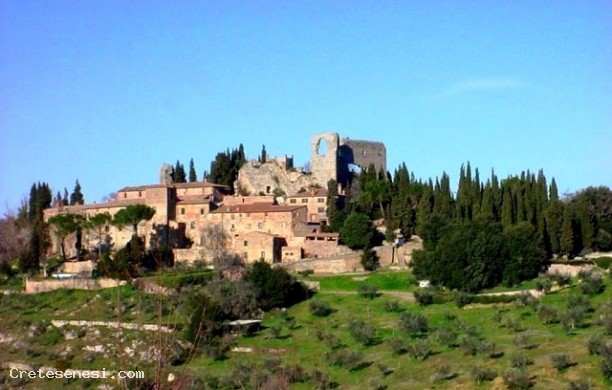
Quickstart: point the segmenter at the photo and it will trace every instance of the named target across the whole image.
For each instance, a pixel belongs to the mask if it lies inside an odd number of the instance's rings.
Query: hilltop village
[[[226,233],[228,249],[248,262],[262,259],[270,263],[291,263],[304,259],[325,259],[353,253],[346,247],[339,244],[339,233],[324,232],[323,228],[328,222],[327,211],[328,183],[332,180],[338,184],[338,197],[343,197],[345,184],[353,173],[372,164],[379,171],[386,171],[386,151],[384,143],[352,140],[340,137],[337,133],[319,133],[312,136],[310,168],[308,172],[301,168],[294,168],[292,157],[269,158],[263,163],[256,160],[246,161],[239,171],[234,187],[207,182],[174,183],[173,168],[165,163],[160,169],[160,183],[125,187],[118,190],[115,197],[107,202],[68,206],[59,203],[44,211],[45,221],[57,214],[71,213],[81,215],[87,219],[101,213],[107,213],[111,216],[130,205],[143,204],[156,210],[153,217],[138,224],[138,233],[149,247],[152,241],[172,248],[176,262],[192,263],[196,261],[210,262],[213,256],[209,236],[211,229],[220,228]],[[104,228],[107,241],[120,246],[129,241],[133,232],[128,228],[120,227],[107,223]],[[85,232],[81,241],[88,250],[98,243]],[[65,245],[67,257],[76,257],[75,245],[69,242]],[[56,236],[52,241],[51,253],[60,254],[60,240]],[[352,261],[347,270],[354,269],[359,261]]]

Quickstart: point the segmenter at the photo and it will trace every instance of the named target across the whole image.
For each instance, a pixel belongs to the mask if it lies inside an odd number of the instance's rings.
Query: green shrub
[[[592,389],[590,383],[584,380],[580,379],[574,381],[570,381],[569,386],[569,390],[588,390]]]
[[[416,291],[414,292],[414,296],[419,305],[424,306],[429,305],[434,303],[434,294],[431,292],[427,290],[419,290],[421,291]]]
[[[510,357],[510,362],[512,367],[518,369],[522,369],[531,364],[532,364],[532,362],[523,351],[518,351],[513,353]]]
[[[600,355],[605,347],[606,341],[604,337],[600,334],[596,333],[589,338],[587,342],[587,348],[589,352],[590,355]]]
[[[512,369],[505,372],[503,377],[504,383],[509,390],[525,390],[529,389],[532,385],[530,378],[526,370],[522,369]]]
[[[474,295],[459,291],[455,291],[453,295],[454,300],[458,308],[461,308],[467,305],[472,303],[474,300]]]
[[[360,284],[358,287],[358,293],[359,295],[368,299],[373,299],[379,295],[377,287],[372,285],[366,284]]]
[[[398,336],[394,336],[388,340],[388,342],[394,355],[401,355],[407,352],[408,351],[408,347],[407,343],[403,338]]]
[[[453,378],[455,375],[452,370],[451,366],[449,365],[444,364],[435,368],[434,372],[431,376],[430,378],[431,382],[435,383],[439,383]]]
[[[366,346],[373,344],[375,340],[375,334],[376,332],[372,325],[362,320],[358,319],[349,319],[348,326],[350,332],[354,339],[358,342]]]
[[[419,361],[424,361],[431,353],[431,348],[430,343],[425,339],[417,340],[413,343],[409,345],[407,351],[409,356]]]
[[[399,312],[402,310],[400,305],[399,302],[400,301],[394,300],[392,301],[385,301],[383,305],[384,310],[388,312]]]
[[[603,256],[595,259],[594,260],[597,266],[603,269],[609,269],[611,264],[612,264],[612,257],[607,256]]]
[[[402,330],[412,337],[416,337],[427,333],[429,329],[428,321],[426,317],[421,314],[408,312],[401,315],[398,326]]]
[[[471,371],[471,376],[477,383],[481,383],[485,381],[492,381],[498,375],[494,369],[480,365],[475,365]]]
[[[319,317],[326,317],[330,315],[333,311],[333,310],[328,302],[323,300],[314,300],[316,301],[311,301],[309,306],[311,314],[312,314]]]
[[[555,354],[551,356],[551,360],[553,364],[553,365],[559,372],[563,371],[574,364],[571,359],[569,355],[565,353],[561,353],[563,354]]]

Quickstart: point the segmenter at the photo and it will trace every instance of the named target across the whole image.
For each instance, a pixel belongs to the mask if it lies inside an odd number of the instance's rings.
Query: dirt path
[[[383,296],[389,296],[401,299],[410,302],[416,302],[414,295],[410,292],[399,291],[389,290],[380,290],[377,292]],[[356,291],[340,290],[322,290],[319,292],[340,295],[355,295],[359,293]]]

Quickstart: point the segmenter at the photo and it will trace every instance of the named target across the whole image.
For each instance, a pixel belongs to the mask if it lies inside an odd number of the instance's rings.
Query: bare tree
[[[221,223],[216,225],[209,225],[200,230],[201,245],[203,248],[200,252],[202,258],[211,258],[213,265],[218,271],[229,266],[234,265],[236,256],[232,255],[229,250],[229,245],[230,237],[224,229]]]
[[[3,217],[0,221],[0,261],[9,261],[22,255],[26,252],[31,233],[30,227],[26,225],[20,225],[14,215],[8,214]]]

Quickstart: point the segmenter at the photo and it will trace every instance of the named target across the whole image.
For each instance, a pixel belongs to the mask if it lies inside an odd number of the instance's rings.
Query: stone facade
[[[306,205],[307,207],[308,222],[313,223],[320,223],[327,224],[327,190],[323,188],[313,188],[313,189],[306,191],[287,197],[286,203],[290,205]]]

